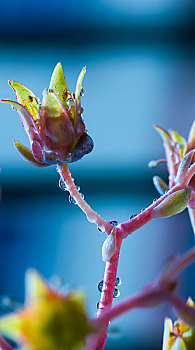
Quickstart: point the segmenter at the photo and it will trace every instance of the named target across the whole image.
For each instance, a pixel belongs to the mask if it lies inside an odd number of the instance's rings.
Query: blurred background
[[[93,152],[77,163],[70,166],[72,174],[89,204],[107,220],[126,221],[133,214],[138,213],[158,196],[152,185],[152,176],[157,174],[167,179],[166,165],[161,165],[155,170],[148,169],[147,165],[150,160],[165,157],[162,143],[152,125],[157,124],[167,129],[173,128],[187,138],[195,113],[195,2],[191,0],[140,0],[50,1],[0,0],[0,97],[14,99],[14,95],[7,83],[8,79],[19,81],[28,86],[40,98],[43,90],[48,87],[52,71],[58,61],[62,63],[70,91],[74,91],[77,77],[84,65],[88,66],[83,85],[85,92],[82,102],[85,122],[95,145]],[[24,296],[24,274],[27,268],[34,267],[47,277],[57,276],[71,287],[80,287],[87,292],[87,307],[91,316],[95,314],[100,294],[97,289],[97,283],[103,279],[104,264],[101,260],[101,249],[105,236],[89,223],[78,207],[69,203],[67,193],[60,190],[58,186],[59,177],[54,166],[44,169],[35,168],[23,161],[13,147],[14,138],[27,145],[28,141],[17,114],[7,105],[1,104],[0,150],[1,183],[0,224],[0,295],[8,295],[22,303]],[[137,291],[156,277],[169,256],[178,252],[183,253],[195,243],[187,212],[165,220],[154,220],[125,240],[122,247],[118,273],[122,283],[119,287],[120,295],[114,303]],[[161,348],[164,316],[176,317],[170,307],[163,305],[149,310],[137,310],[123,316],[112,323],[106,349],[119,349],[152,350]],[[194,266],[181,275],[180,295],[186,298],[190,295],[195,298]]]

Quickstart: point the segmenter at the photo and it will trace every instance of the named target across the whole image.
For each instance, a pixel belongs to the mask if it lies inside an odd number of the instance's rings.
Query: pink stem
[[[87,218],[89,222],[94,223],[103,231],[105,231],[109,235],[113,228],[113,226],[111,225],[99,216],[86,202],[82,197],[80,193],[77,190],[75,185],[68,168],[68,164],[58,164],[57,168],[60,175],[63,180],[64,181],[71,196],[73,196],[81,210],[85,213]]]
[[[92,320],[92,324],[98,328],[99,326],[102,332],[102,325],[125,313],[126,312],[136,308],[151,306],[154,302],[158,303],[161,301],[162,297],[162,292],[156,286],[150,285],[152,286],[147,286],[143,291],[139,293],[134,296],[132,296],[123,301],[119,303],[111,309],[107,309],[101,317]]]
[[[184,186],[188,186],[190,181],[195,173],[195,163],[193,163],[190,167],[185,177],[183,184]]]
[[[185,300],[178,296],[164,289],[157,285],[149,285],[144,288],[144,290],[134,296],[132,296],[123,301],[119,303],[111,309],[107,309],[102,316],[97,319],[92,319],[91,323],[95,328],[99,329],[99,337],[101,337],[103,328],[106,323],[118,317],[126,312],[136,308],[143,308],[157,306],[160,302],[164,301],[168,301],[184,319],[188,322],[193,325],[195,324],[195,309],[187,305]]]
[[[178,275],[191,264],[194,262],[195,262],[195,247],[194,247],[188,251],[184,256],[170,266],[167,272],[166,272],[164,276],[163,274],[159,281],[160,284],[165,286],[169,284],[170,282],[175,280]]]
[[[122,237],[122,238],[126,238],[127,236],[141,227],[147,223],[152,219],[151,214],[153,209],[157,206],[167,197],[171,194],[185,187],[183,184],[181,185],[176,185],[173,187],[147,208],[139,214],[130,220],[120,225],[119,228],[118,228]]]
[[[116,280],[118,264],[120,251],[122,240],[121,236],[117,234],[117,249],[115,253],[108,263],[107,261],[105,268],[103,288],[101,293],[101,297],[99,305],[99,309],[97,315],[97,320],[103,316],[107,310],[110,310],[112,305],[113,297],[113,293],[115,286],[115,280]],[[107,337],[107,332],[109,323],[108,319],[104,324],[103,328],[101,330],[101,336],[95,334],[90,337],[89,338],[88,343],[86,349],[91,350],[100,350],[104,349],[105,344]]]
[[[11,344],[10,346],[0,334],[0,350],[14,350],[11,346]]]

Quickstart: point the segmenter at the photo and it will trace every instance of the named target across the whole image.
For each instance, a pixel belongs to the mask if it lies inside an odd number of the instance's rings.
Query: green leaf
[[[14,314],[11,314],[0,317],[0,333],[16,342],[19,340],[20,336],[20,329],[21,323],[19,318],[18,315],[13,313]]]
[[[171,346],[170,341],[171,343],[170,335],[172,331],[173,326],[172,321],[170,318],[166,317],[164,323],[164,327],[163,342],[163,346],[162,350],[170,350],[170,344]]]
[[[178,148],[178,152],[181,160],[183,158],[187,148],[187,144],[185,139],[177,132],[173,130],[170,130],[170,133],[174,142],[176,142],[178,146],[181,146]]]
[[[63,105],[60,100],[55,93],[47,92],[45,92],[43,98],[41,110],[40,114],[47,108],[52,119],[53,118],[60,118],[62,115],[63,114],[64,116],[70,124],[72,124],[67,111]]]
[[[48,292],[49,287],[48,286],[46,282],[43,278],[37,271],[33,269],[28,269],[30,270],[27,270],[25,278],[25,289],[26,293],[25,295],[26,299],[25,302],[28,303],[26,304],[35,302],[45,297]]]
[[[9,84],[13,89],[16,95],[16,96],[18,103],[19,103],[26,107],[26,108],[33,118],[35,120],[37,120],[38,116],[38,111],[39,99],[35,96],[31,90],[30,90],[24,85],[15,81],[13,81],[9,80]]]
[[[154,208],[151,214],[152,218],[159,218],[168,217],[179,213],[183,211],[187,206],[189,202],[190,198],[191,189],[189,188],[184,188],[186,189],[179,190],[171,194],[162,201],[158,206]]]
[[[81,98],[82,84],[84,76],[86,73],[86,67],[84,67],[81,72],[78,78],[76,86],[76,90],[75,95],[77,103],[77,106],[80,107],[81,103]]]
[[[191,149],[194,148],[195,148],[195,120],[192,125],[189,133],[188,141],[189,145],[190,143]]]
[[[18,141],[14,141],[14,144],[16,148],[20,155],[23,159],[24,160],[33,165],[39,167],[44,167],[50,165],[45,163],[40,163],[36,161],[34,157],[29,148],[25,146]]]
[[[171,137],[167,131],[166,131],[162,128],[157,125],[154,125],[154,128],[157,130],[163,141],[163,142],[169,146],[170,149],[171,147]]]
[[[168,190],[169,187],[168,186],[159,176],[154,176],[153,179],[153,183],[156,189],[160,195],[163,195],[164,194],[166,190]]]
[[[53,72],[50,83],[49,88],[49,90],[53,91],[57,96],[64,106],[68,109],[67,103],[67,96],[70,95],[70,94],[67,83],[65,79],[62,67],[62,64],[59,62],[56,66]]]
[[[173,346],[172,345],[171,350],[188,350],[182,338],[180,337],[178,337],[175,342]]]

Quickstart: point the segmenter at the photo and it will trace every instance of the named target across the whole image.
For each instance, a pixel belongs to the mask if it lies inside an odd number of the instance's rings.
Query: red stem
[[[99,309],[97,315],[97,320],[103,316],[106,311],[111,309],[113,298],[113,293],[115,286],[115,282],[117,275],[117,271],[120,252],[120,250],[122,242],[122,238],[119,234],[116,236],[117,242],[117,249],[115,253],[108,263],[107,261],[105,268],[103,288],[101,293],[101,297],[99,305]],[[109,322],[109,318],[104,324],[101,330],[101,336],[95,334],[90,337],[89,338],[88,342],[87,347],[86,349],[91,350],[103,350],[104,348],[107,337],[107,333]]]
[[[89,206],[81,195],[78,191],[75,185],[68,168],[68,164],[58,164],[57,169],[61,177],[65,183],[69,192],[71,196],[73,196],[81,210],[85,213],[87,218],[89,222],[94,223],[98,226],[101,230],[106,232],[106,234],[110,234],[113,228],[110,224],[103,219]]]
[[[11,346],[11,344],[10,346],[0,334],[0,350],[14,350]]]
[[[181,185],[176,185],[173,187],[167,192],[143,211],[130,220],[120,225],[119,230],[122,237],[122,238],[126,238],[127,236],[141,227],[147,223],[152,219],[151,214],[154,208],[160,204],[163,200],[171,194],[185,187],[183,184]]]

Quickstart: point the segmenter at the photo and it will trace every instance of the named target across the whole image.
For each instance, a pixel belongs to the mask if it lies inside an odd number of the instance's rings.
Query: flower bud
[[[114,228],[104,242],[102,248],[102,260],[105,262],[109,262],[112,257],[115,253],[117,249],[116,234],[116,228]]]

